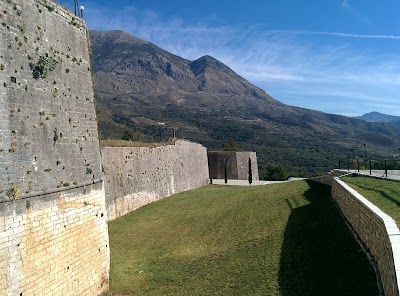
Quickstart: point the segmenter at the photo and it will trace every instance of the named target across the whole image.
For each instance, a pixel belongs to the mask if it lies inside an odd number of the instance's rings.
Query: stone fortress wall
[[[99,295],[108,289],[109,257],[107,222],[143,205],[168,195],[208,184],[207,150],[199,144],[178,141],[173,145],[151,148],[102,148],[106,184],[102,179],[102,171],[92,84],[87,29],[83,22],[61,7],[49,0],[0,0],[0,295]],[[332,185],[332,195],[347,221],[373,257],[386,295],[398,295],[400,233],[393,221],[375,208],[340,181],[329,177],[314,180]],[[259,179],[255,155],[235,152],[233,156],[223,155],[213,178],[224,178],[224,164],[231,160],[232,167],[228,171],[228,179],[247,179],[249,156],[252,160],[254,181]]]
[[[389,296],[398,296],[400,291],[399,287],[400,261],[400,232],[394,220],[345,183],[334,176],[341,172],[335,172],[330,176],[326,176],[312,179],[313,181],[332,186],[332,190],[331,195],[340,211],[360,243],[369,256],[374,266],[384,295]]]
[[[101,163],[91,75],[87,28],[82,21],[51,1],[39,0],[0,0],[0,295],[97,295],[108,289],[109,252],[104,189],[102,179]]]
[[[108,290],[109,264],[109,248],[107,222],[148,203],[175,193],[203,186],[209,182],[206,148],[198,144],[179,140],[173,145],[149,148],[102,148],[104,167],[101,164],[91,71],[88,31],[83,21],[50,0],[0,0],[0,295],[99,295]],[[103,169],[108,182],[103,181]]]
[[[122,216],[144,205],[176,193],[200,187],[209,183],[209,178],[207,162],[207,152],[205,147],[199,144],[181,140],[177,140],[174,145],[168,145],[157,147],[102,147],[101,151],[105,177],[106,202],[108,213],[108,219],[112,220]]]

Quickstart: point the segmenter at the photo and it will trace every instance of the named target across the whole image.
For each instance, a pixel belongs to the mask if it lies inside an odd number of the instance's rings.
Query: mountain
[[[313,174],[326,171],[334,167],[339,158],[364,156],[364,143],[367,143],[368,155],[373,157],[390,155],[400,147],[400,128],[386,123],[372,123],[353,118],[325,113],[286,105],[276,100],[237,74],[226,65],[210,56],[204,56],[194,61],[190,61],[172,54],[153,44],[121,31],[91,31],[92,57],[92,64],[100,134],[101,138],[126,138],[143,141],[150,140],[158,141],[170,137],[175,132],[177,136],[199,142],[211,149],[221,148],[224,143],[231,139],[235,140],[240,148],[257,151],[261,175],[266,162],[285,164],[289,171]]]
[[[358,117],[357,118],[370,122],[399,122],[400,120],[400,116],[397,116],[389,115],[377,112],[370,112]]]

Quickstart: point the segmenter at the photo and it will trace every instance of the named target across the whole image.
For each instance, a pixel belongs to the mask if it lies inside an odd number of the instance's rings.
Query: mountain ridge
[[[370,122],[392,122],[392,123],[400,121],[400,116],[398,116],[390,115],[374,111],[367,113],[357,117],[356,118],[364,120]]]
[[[210,149],[217,149],[230,139],[235,139],[242,148],[258,152],[260,165],[266,162],[282,163],[292,171],[313,173],[333,168],[339,157],[363,155],[363,143],[367,142],[371,154],[381,155],[390,153],[394,148],[399,146],[400,129],[385,123],[369,123],[358,119],[286,105],[271,97],[263,90],[253,85],[224,64],[211,56],[204,56],[192,61],[173,55],[151,43],[137,42],[137,37],[131,35],[133,39],[129,42],[129,34],[121,31],[104,32],[91,30],[93,75],[95,83],[95,93],[98,104],[100,136],[104,138],[126,136],[127,131],[134,135],[131,139],[146,138],[157,140],[172,135],[173,129],[178,136],[202,143]],[[166,127],[156,126],[159,121],[166,122]]]

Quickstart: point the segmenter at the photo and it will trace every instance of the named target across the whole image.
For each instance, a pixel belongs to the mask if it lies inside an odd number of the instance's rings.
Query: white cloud
[[[269,32],[274,33],[290,34],[309,35],[322,35],[331,36],[344,37],[353,38],[374,39],[391,39],[400,40],[400,36],[398,35],[377,35],[359,34],[355,34],[339,32],[334,32],[312,31],[300,31],[292,30],[294,31],[280,30],[274,30]]]

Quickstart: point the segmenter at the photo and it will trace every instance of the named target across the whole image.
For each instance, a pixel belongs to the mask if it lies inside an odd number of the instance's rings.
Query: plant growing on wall
[[[9,194],[10,199],[14,201],[20,198],[20,189],[16,186],[12,187],[8,192],[8,196]]]
[[[57,141],[58,141],[60,137],[60,133],[58,133],[58,129],[56,127],[54,130],[54,134],[53,138],[54,146],[55,146]]]
[[[52,57],[49,57],[47,53],[45,56],[39,56],[39,59],[37,63],[30,63],[29,65],[32,71],[33,78],[37,80],[40,78],[44,79],[45,78],[46,78],[49,72],[54,70],[58,62]]]

